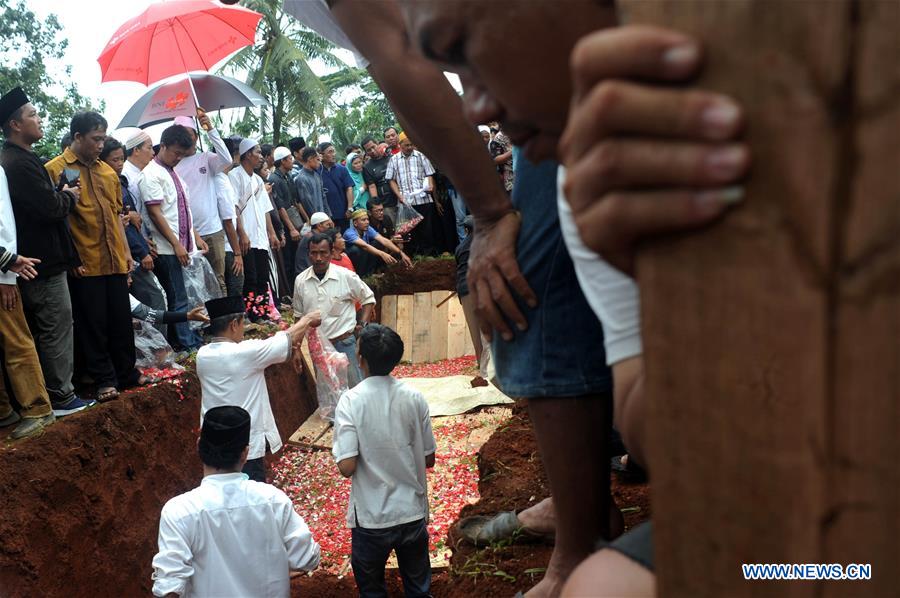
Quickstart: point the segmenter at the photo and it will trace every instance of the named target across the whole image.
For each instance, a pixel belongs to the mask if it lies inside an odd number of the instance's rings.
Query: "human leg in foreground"
[[[44,383],[37,353],[22,310],[21,298],[15,284],[9,285],[4,282],[0,284],[0,353],[17,399],[22,408],[18,415],[13,409],[5,385],[2,374],[0,372],[0,420],[3,426],[19,423],[12,433],[10,438],[17,439],[40,434],[46,426],[51,425],[55,420]],[[0,278],[10,275],[3,273]]]

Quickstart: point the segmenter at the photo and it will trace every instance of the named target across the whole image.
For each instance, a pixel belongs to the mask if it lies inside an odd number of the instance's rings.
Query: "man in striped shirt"
[[[422,215],[423,219],[413,230],[410,242],[411,254],[424,255],[434,255],[436,251],[434,228],[439,218],[440,212],[431,195],[434,190],[434,168],[426,156],[414,148],[405,132],[400,134],[400,152],[391,157],[385,176],[400,203],[413,208]],[[399,208],[398,226],[403,222],[403,208]]]

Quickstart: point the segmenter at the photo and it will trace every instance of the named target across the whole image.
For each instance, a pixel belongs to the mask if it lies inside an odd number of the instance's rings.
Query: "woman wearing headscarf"
[[[363,161],[362,154],[353,152],[347,155],[346,162],[350,177],[354,184],[353,193],[353,211],[362,210],[367,209],[368,200],[370,199],[368,188],[364,181],[362,172],[363,168]]]

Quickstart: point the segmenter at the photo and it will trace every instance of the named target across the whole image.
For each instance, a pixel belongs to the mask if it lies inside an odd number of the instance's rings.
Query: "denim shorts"
[[[517,247],[517,256],[520,269],[538,299],[538,306],[534,310],[519,302],[529,328],[522,333],[513,327],[515,338],[508,343],[495,333],[492,348],[498,380],[504,393],[517,398],[562,397],[608,394],[612,392],[612,374],[606,363],[601,324],[587,302],[579,286],[573,264],[561,235],[557,207],[556,162],[546,161],[534,166],[514,149],[515,179],[512,201],[523,217]]]

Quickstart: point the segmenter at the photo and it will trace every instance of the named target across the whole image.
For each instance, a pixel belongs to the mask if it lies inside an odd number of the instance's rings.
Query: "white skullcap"
[[[290,150],[284,146],[280,146],[275,148],[273,152],[273,158],[275,162],[277,162],[285,158],[291,154]]]
[[[490,133],[490,128],[487,126],[483,125],[479,125],[478,128],[479,132],[483,133],[488,132],[486,133]]]
[[[310,220],[310,225],[315,226],[324,222],[331,219],[326,213],[322,212],[316,212],[311,215]]]
[[[194,119],[190,117],[186,116],[179,116],[174,119],[174,124],[186,127],[192,129],[196,131],[196,125]]]
[[[124,127],[113,132],[111,135],[113,137],[123,145],[126,151],[134,148],[151,139],[149,135],[142,129],[135,127]]]
[[[245,138],[240,141],[239,147],[239,156],[242,156],[246,153],[251,150],[255,147],[259,145],[259,143],[257,140],[250,138]]]

